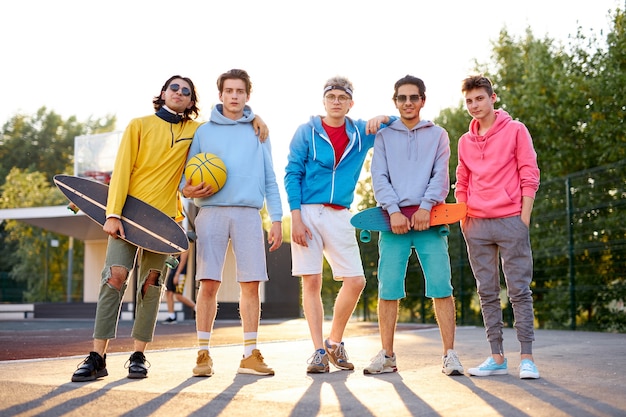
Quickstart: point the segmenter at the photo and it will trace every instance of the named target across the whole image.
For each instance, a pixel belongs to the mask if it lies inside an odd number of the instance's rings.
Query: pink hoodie
[[[521,213],[522,197],[526,196],[534,198],[539,186],[539,172],[536,153],[534,149],[531,136],[523,123],[513,120],[505,110],[495,110],[496,119],[493,125],[483,137],[478,135],[478,122],[475,118],[470,122],[469,131],[460,138],[458,144],[458,165],[456,171],[457,179],[455,193],[456,200],[467,204],[468,216],[478,218],[499,218],[515,216]]]

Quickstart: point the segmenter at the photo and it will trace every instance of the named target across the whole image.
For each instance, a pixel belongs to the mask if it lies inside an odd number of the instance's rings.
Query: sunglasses
[[[177,83],[173,83],[169,85],[169,89],[174,92],[178,92],[180,89],[180,91],[182,95],[187,97],[191,95],[191,91],[190,89],[186,87],[182,87],[178,84]]]
[[[416,103],[420,101],[421,97],[420,95],[409,95],[411,96],[403,95],[397,95],[395,99],[398,103],[404,103],[408,100],[407,99],[411,101],[412,103]]]

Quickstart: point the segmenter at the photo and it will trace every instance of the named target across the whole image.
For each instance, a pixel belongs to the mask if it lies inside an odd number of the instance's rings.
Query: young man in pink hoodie
[[[469,260],[476,281],[487,338],[491,347],[491,356],[477,367],[468,369],[469,375],[482,376],[507,374],[507,362],[503,350],[503,321],[500,297],[499,256],[501,260],[509,298],[513,307],[516,333],[521,349],[520,378],[540,378],[532,353],[532,343],[534,339],[534,316],[531,286],[533,265],[529,234],[530,221],[535,195],[539,186],[539,170],[531,136],[523,123],[512,119],[508,113],[501,109],[493,109],[497,98],[489,78],[479,75],[466,78],[462,84],[466,107],[472,118],[468,131],[459,139],[457,177],[455,194],[456,200],[467,204],[468,215],[461,228],[467,245]]]

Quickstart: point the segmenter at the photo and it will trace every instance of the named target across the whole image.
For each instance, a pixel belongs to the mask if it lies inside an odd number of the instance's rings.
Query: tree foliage
[[[100,119],[90,119],[82,124],[73,116],[65,120],[57,114],[42,107],[32,116],[17,114],[4,124],[0,137],[0,208],[11,208],[34,207],[63,204],[66,200],[52,184],[52,176],[73,171],[74,138],[81,135],[114,130],[115,117],[110,116]],[[0,225],[0,238],[11,257],[5,257],[0,262],[0,271],[18,282],[27,283],[23,301],[60,301],[66,298],[67,253],[69,245],[69,239],[20,222],[9,220]],[[82,243],[76,242],[74,249],[76,274],[82,273]],[[79,296],[82,292],[78,286],[72,291]]]
[[[11,169],[16,168],[32,172],[41,172],[49,181],[56,173],[73,172],[74,138],[81,135],[105,132],[113,130],[115,123],[115,116],[110,116],[100,119],[90,119],[83,123],[77,121],[76,117],[72,116],[65,120],[59,115],[42,106],[33,116],[17,114],[4,124],[0,138],[0,185]]]
[[[23,297],[25,301],[65,301],[66,290],[67,263],[65,258],[69,247],[69,238],[45,231],[40,228],[31,226],[15,220],[8,220],[4,226],[5,235],[5,243],[15,248],[11,257],[10,277],[19,282],[25,282],[27,289]],[[1,187],[2,191],[0,208],[18,208],[59,205],[67,201],[58,190],[52,186],[41,172],[27,172],[14,167],[7,176],[5,184]],[[82,254],[82,245],[76,245],[75,253]],[[76,263],[79,268],[82,264],[82,255]]]

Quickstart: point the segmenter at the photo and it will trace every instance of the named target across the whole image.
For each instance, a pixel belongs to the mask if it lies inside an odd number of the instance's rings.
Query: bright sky
[[[216,80],[219,74],[232,68],[244,68],[252,76],[253,90],[250,105],[269,124],[276,172],[281,190],[289,142],[298,125],[323,112],[322,87],[327,78],[337,75],[347,76],[355,86],[352,117],[367,119],[379,114],[398,114],[391,100],[395,81],[409,73],[425,80],[427,101],[421,118],[433,119],[441,109],[457,105],[460,100],[459,82],[472,70],[474,60],[488,62],[493,43],[504,26],[514,36],[522,36],[529,26],[536,37],[548,36],[566,44],[568,35],[575,34],[579,26],[586,32],[609,28],[608,11],[624,5],[623,0],[540,0],[508,1],[338,0],[293,1],[287,0],[250,0],[228,1],[187,0],[180,2],[157,0],[113,0],[98,2],[79,0],[21,0],[0,2],[0,51],[0,74],[5,81],[0,108],[0,123],[4,123],[17,113],[32,114],[43,105],[66,118],[74,115],[81,121],[113,114],[118,118],[117,130],[123,130],[131,118],[153,112],[151,100],[169,76],[179,74],[190,77],[199,91],[203,120],[208,118],[211,106],[217,102]]]

